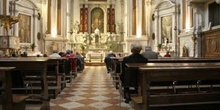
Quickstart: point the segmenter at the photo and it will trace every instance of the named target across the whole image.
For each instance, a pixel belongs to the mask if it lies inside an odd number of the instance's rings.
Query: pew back
[[[204,91],[183,91],[183,89],[187,89],[188,90],[188,88],[187,84],[183,84],[186,86],[181,85],[175,85],[175,84],[172,86],[176,86],[177,91],[178,91],[179,87],[180,86],[181,86],[180,92],[171,92],[170,93],[169,89],[161,89],[161,88],[169,86],[170,85],[164,85],[165,82],[182,82],[193,81],[197,82],[199,80],[203,81],[207,81],[211,82],[207,85],[212,85],[212,81],[216,81],[220,80],[220,75],[218,71],[220,70],[220,63],[180,63],[176,64],[172,63],[166,63],[166,65],[163,63],[151,63],[149,64],[145,64],[145,66],[142,65],[139,69],[140,73],[139,82],[140,80],[140,89],[141,91],[139,95],[142,96],[143,106],[143,110],[150,109],[148,108],[155,107],[173,106],[186,105],[191,105],[220,103],[220,93],[219,89],[212,91],[209,90],[211,89],[205,89]],[[162,91],[158,93],[154,93],[154,89],[152,89],[152,83],[155,83],[160,84],[161,81],[162,83],[156,88],[162,90]],[[220,83],[216,84],[219,85]],[[167,92],[164,91],[167,90]]]

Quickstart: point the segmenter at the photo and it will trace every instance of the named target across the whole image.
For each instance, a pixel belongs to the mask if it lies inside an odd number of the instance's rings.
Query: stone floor
[[[105,66],[86,66],[85,70],[77,76],[77,78],[70,84],[58,95],[56,99],[51,99],[50,104],[50,106],[51,110],[133,110],[130,105],[125,103],[122,101],[120,101],[120,97],[119,92],[117,89],[115,89],[112,83],[110,76],[106,71]],[[33,107],[31,108],[35,107],[33,106],[29,107],[28,108],[27,106],[28,110],[32,110],[29,108]]]

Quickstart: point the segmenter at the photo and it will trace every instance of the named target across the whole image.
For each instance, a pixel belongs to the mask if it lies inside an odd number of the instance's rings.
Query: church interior
[[[125,57],[131,55],[131,44],[135,43],[139,43],[143,46],[141,52],[144,52],[145,46],[150,46],[154,52],[158,52],[159,60],[149,60],[150,63],[156,63],[160,64],[157,69],[159,72],[166,72],[171,69],[182,70],[186,72],[190,69],[180,67],[179,65],[190,67],[191,71],[196,72],[195,67],[204,69],[196,84],[192,84],[190,89],[197,88],[200,80],[204,79],[203,74],[208,69],[213,72],[214,77],[206,77],[209,81],[212,80],[217,84],[216,89],[220,90],[220,83],[219,79],[214,76],[220,76],[216,73],[220,68],[220,0],[0,0],[0,53],[0,78],[4,87],[4,81],[6,82],[5,88],[9,89],[0,88],[0,95],[3,94],[0,100],[0,110],[40,110],[137,110],[147,110],[151,107],[157,110],[155,106],[166,107],[165,100],[156,102],[156,96],[152,96],[153,101],[151,106],[148,101],[152,99],[141,97],[141,103],[134,99],[130,99],[134,102],[128,104],[123,101],[120,85],[115,67],[122,62],[120,59],[112,59],[112,69],[110,73],[107,73],[104,60],[110,51],[116,54],[117,57]],[[19,69],[19,73],[32,71],[41,73],[34,81],[30,82],[25,85],[33,85],[37,82],[37,78],[41,77],[38,86],[43,87],[39,90],[35,90],[42,95],[41,99],[42,103],[25,103],[26,101],[14,105],[12,98],[14,93],[34,94],[32,89],[13,89],[13,85],[7,83],[13,82],[13,78],[9,80],[4,80],[6,77],[12,77],[5,74],[5,78],[2,78],[2,73],[7,73]],[[83,71],[71,70],[71,75],[68,83],[64,83],[67,77],[59,72],[60,67],[56,67],[56,80],[62,83],[57,84],[61,89],[50,89],[50,79],[43,73],[50,70],[48,66],[55,62],[59,65],[66,59],[46,59],[49,55],[53,54],[55,50],[59,53],[65,53],[69,50],[82,55],[84,59],[85,67]],[[196,106],[193,110],[202,109],[204,105],[212,102],[220,104],[219,95],[220,91],[215,94],[208,95],[202,92],[209,102],[198,102],[202,103],[200,107]],[[143,91],[149,87],[143,87],[139,96],[147,96],[151,93]],[[172,104],[167,104],[175,107],[166,109],[157,109],[159,110],[183,110],[175,108],[177,104],[173,102]],[[143,65],[137,71],[144,72],[153,70],[145,70]],[[165,53],[170,53],[170,58],[164,58]],[[25,52],[27,59],[20,58]],[[178,77],[181,80],[187,80],[188,74],[182,79]],[[190,77],[198,77],[190,75],[189,80],[196,80]],[[140,82],[147,83],[142,85],[147,85],[148,81],[144,82],[147,78]],[[197,100],[189,99],[195,101],[189,103],[193,105]],[[18,108],[22,104],[27,108]],[[217,110],[215,106],[208,110]],[[157,80],[170,80],[169,78],[165,78]],[[9,96],[11,100],[3,101]],[[183,105],[188,107],[186,100]],[[167,63],[167,69],[162,63]],[[196,99],[200,94],[194,94]],[[56,94],[51,98],[49,94]],[[215,95],[219,99],[214,99]],[[18,107],[17,109],[9,106]],[[171,63],[180,63],[176,65]],[[32,70],[25,68],[34,68]],[[22,75],[23,79],[27,77]],[[30,97],[24,99],[27,101]],[[9,95],[4,96],[5,93]],[[180,73],[186,74],[181,71]],[[131,67],[136,65],[130,65]],[[11,68],[5,68],[10,66]]]
[[[173,57],[204,57],[217,56],[218,54],[217,49],[210,50],[206,50],[208,45],[214,48],[218,44],[217,40],[213,40],[210,44],[204,44],[206,40],[204,38],[206,32],[217,30],[219,27],[219,15],[218,11],[219,9],[218,0],[139,0],[73,0],[54,0],[1,0],[1,41],[1,50],[4,51],[4,55],[9,56],[12,51],[19,52],[27,51],[29,56],[33,56],[37,54],[51,54],[54,49],[58,50],[58,52],[64,52],[68,49],[82,53],[89,54],[103,54],[111,50],[114,52],[128,54],[130,53],[130,44],[133,42],[140,42],[144,46],[150,45],[154,51],[160,52],[163,56],[169,50]],[[9,47],[4,40],[4,36],[9,36]],[[183,47],[187,48],[187,54],[183,53]]]

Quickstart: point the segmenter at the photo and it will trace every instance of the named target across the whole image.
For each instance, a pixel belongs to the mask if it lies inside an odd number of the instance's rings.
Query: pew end
[[[28,95],[14,94],[13,95],[13,101],[12,106],[12,110],[25,110],[26,108],[26,103],[25,102],[28,97],[29,99],[29,96]]]
[[[142,97],[140,96],[132,96],[131,98],[131,102],[133,106],[134,110],[142,110],[142,106],[143,102],[142,101]]]

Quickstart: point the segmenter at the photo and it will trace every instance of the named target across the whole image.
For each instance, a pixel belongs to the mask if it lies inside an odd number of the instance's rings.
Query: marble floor
[[[87,66],[83,72],[78,75],[76,79],[74,79],[72,83],[67,85],[67,87],[58,95],[56,99],[51,99],[50,104],[50,106],[51,110],[133,110],[131,106],[127,104],[120,100],[120,96],[118,90],[113,87],[112,81],[109,74],[106,71],[106,70],[105,66]]]

